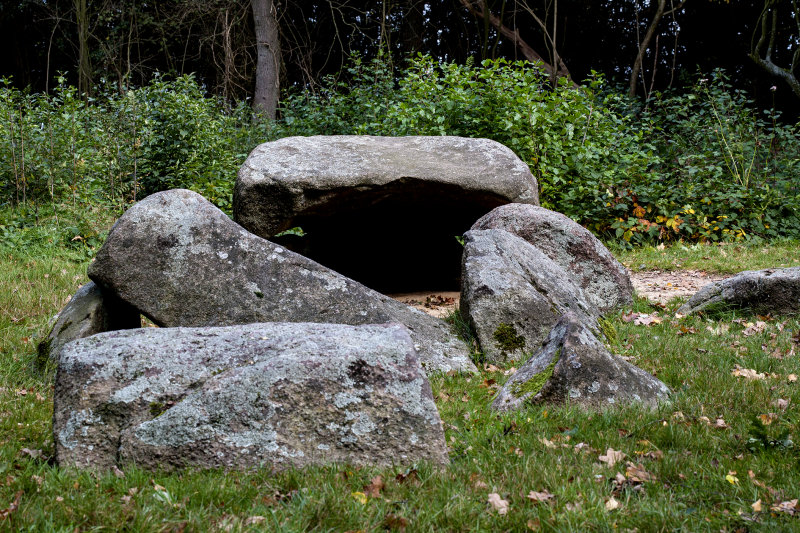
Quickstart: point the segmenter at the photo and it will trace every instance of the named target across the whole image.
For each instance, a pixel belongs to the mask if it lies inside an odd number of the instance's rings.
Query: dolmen
[[[421,460],[447,465],[447,448],[427,376],[442,372],[477,372],[470,349],[450,325],[377,292],[461,288],[461,316],[473,328],[485,361],[526,363],[495,401],[495,410],[519,409],[533,402],[572,403],[591,409],[636,402],[649,407],[667,399],[667,386],[601,347],[600,316],[632,301],[632,288],[626,271],[588,231],[562,215],[538,206],[537,182],[525,164],[504,146],[490,140],[449,137],[336,137],[287,138],[258,146],[243,165],[235,186],[234,221],[195,192],[177,189],[153,194],[129,208],[115,224],[87,273],[91,281],[74,296],[41,349],[58,366],[54,407],[56,456],[58,464],[99,470],[133,464],[152,469],[269,467],[275,469],[341,462],[370,465],[408,464]],[[142,314],[159,328],[135,328]]]

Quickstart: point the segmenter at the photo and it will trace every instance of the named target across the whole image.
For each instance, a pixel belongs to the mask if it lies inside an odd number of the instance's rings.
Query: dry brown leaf
[[[792,500],[784,501],[778,504],[771,507],[771,511],[786,513],[793,515],[797,513],[800,509],[798,506],[798,499],[794,499]]]
[[[543,437],[539,437],[539,441],[543,444],[544,444],[546,448],[557,448],[558,446],[552,441],[548,439]]]
[[[766,375],[764,373],[760,373],[753,369],[742,368],[737,363],[731,373],[733,376],[740,377],[751,380],[761,380],[766,378]]]
[[[774,403],[775,406],[782,410],[786,410],[788,408],[790,401],[787,399],[777,399]]]
[[[528,529],[532,531],[539,531],[541,527],[540,519],[536,518],[534,519],[529,519],[526,524]]]
[[[791,383],[798,381],[796,380],[798,379],[796,374],[789,374],[787,377],[787,381]]]
[[[18,509],[20,504],[23,491],[18,491],[15,495],[13,502],[6,509],[0,510],[0,519],[6,519],[7,517]]]
[[[730,427],[725,421],[722,417],[718,417],[715,421],[713,425],[714,428],[719,429],[727,429]]]
[[[254,515],[249,517],[245,519],[243,525],[247,526],[252,525],[256,525],[261,524],[266,521],[266,517],[257,515]]]
[[[372,498],[376,498],[380,496],[380,492],[384,489],[385,484],[380,474],[371,480],[370,484],[363,487],[363,492],[368,496]]]
[[[393,513],[386,513],[384,520],[384,525],[387,529],[400,531],[401,533],[405,531],[408,525],[408,520],[401,516],[397,515]]]
[[[536,503],[541,502],[545,502],[555,497],[553,494],[546,490],[540,492],[534,491],[530,491],[526,498]]]
[[[767,326],[766,322],[761,321],[757,321],[755,324],[751,322],[746,323],[743,332],[743,336],[751,336],[761,332],[765,330]]]
[[[607,464],[607,466],[612,467],[618,462],[622,460],[626,457],[626,454],[620,451],[615,450],[612,448],[608,448],[605,455],[599,456],[599,460]]]
[[[759,499],[751,505],[752,508],[754,512],[761,512],[762,510],[762,506],[761,499]]]
[[[767,414],[762,414],[758,416],[759,419],[763,425],[770,425],[779,417],[774,413],[765,413]]]
[[[502,499],[498,493],[490,493],[488,496],[488,502],[498,514],[503,515],[507,514],[509,507],[509,501]]]
[[[405,473],[398,473],[395,477],[396,481],[401,484],[418,480],[417,469],[412,469]]]
[[[27,455],[32,458],[35,459],[41,458],[43,453],[41,449],[34,449],[24,448],[20,450],[22,454]]]
[[[605,504],[605,508],[607,511],[611,511],[619,508],[620,504],[621,503],[612,496],[607,500]]]
[[[641,464],[635,464],[628,461],[626,471],[627,480],[636,483],[642,483],[656,480],[655,476],[645,470]]]

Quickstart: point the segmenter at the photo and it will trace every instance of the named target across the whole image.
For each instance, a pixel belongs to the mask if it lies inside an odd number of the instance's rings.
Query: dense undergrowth
[[[700,80],[688,93],[656,94],[646,105],[627,99],[597,75],[577,89],[565,83],[551,88],[545,75],[531,64],[487,61],[480,65],[439,64],[427,57],[417,57],[401,70],[391,70],[381,59],[365,64],[356,58],[340,79],[329,78],[313,90],[291,92],[283,100],[279,121],[271,122],[254,115],[244,103],[234,106],[207,96],[191,75],[171,80],[159,77],[146,86],[122,94],[99,87],[95,97],[84,101],[74,88],[61,83],[50,95],[25,93],[6,85],[0,89],[0,204],[6,207],[0,229],[34,223],[44,205],[55,211],[62,203],[108,205],[121,208],[154,191],[177,187],[194,189],[228,212],[236,173],[248,152],[261,142],[291,135],[340,134],[404,135],[456,135],[492,138],[510,147],[528,164],[539,182],[543,206],[565,213],[601,236],[622,243],[769,239],[800,236],[800,139],[797,125],[783,125],[776,111],[759,115],[744,94],[730,87],[722,71]]]

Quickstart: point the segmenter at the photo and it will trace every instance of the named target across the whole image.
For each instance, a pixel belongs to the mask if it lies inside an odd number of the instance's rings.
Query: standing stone
[[[732,277],[706,285],[676,311],[685,315],[701,312],[711,313],[737,309],[759,314],[796,314],[800,312],[800,267],[790,267],[741,272]]]
[[[507,411],[519,409],[527,404],[545,403],[558,404],[568,403],[593,408],[600,408],[637,402],[650,407],[668,400],[669,390],[664,383],[643,370],[608,352],[595,336],[575,314],[570,312],[561,317],[548,336],[543,347],[535,354],[508,380],[492,403],[492,408],[499,411]]]
[[[471,229],[500,229],[510,232],[525,240],[540,250],[570,274],[578,286],[582,288],[588,301],[604,313],[632,302],[633,286],[626,268],[616,260],[606,247],[590,232],[564,215],[538,206],[514,203],[498,207],[477,221]]]
[[[317,136],[286,138],[260,145],[251,153],[239,171],[234,193],[234,219],[251,232],[268,239],[289,228],[301,227],[305,233],[304,237],[286,236],[276,242],[381,292],[411,292],[419,290],[457,290],[461,249],[455,237],[463,234],[478,218],[497,206],[512,202],[538,204],[538,186],[528,167],[508,148],[492,140],[442,136],[422,137]]]
[[[116,298],[113,294],[105,293],[94,283],[90,281],[79,288],[65,307],[61,310],[47,336],[38,346],[38,359],[42,364],[49,359],[54,361],[61,347],[70,341],[107,331],[136,328],[141,327],[140,314],[136,309]]]
[[[298,323],[268,323],[214,328],[150,328],[106,333],[72,342],[62,349],[55,387],[53,424],[57,464],[99,470],[133,464],[146,469],[271,467],[278,469],[316,464],[343,463],[384,466],[425,460],[438,464],[448,464],[444,434],[428,381],[422,369],[407,329],[399,324],[356,326]]]
[[[519,237],[502,230],[474,230],[466,233],[462,272],[461,312],[475,330],[482,351],[488,361],[501,362],[520,358],[537,350],[561,315],[571,309],[584,323],[596,326],[598,312],[588,301],[581,288],[574,284],[568,273],[543,253]]]
[[[396,322],[406,325],[420,350],[420,358],[427,371],[475,370],[466,345],[453,334],[446,323],[395,301],[314,262],[246,231],[200,195],[187,190],[171,190],[152,195],[134,205],[117,221],[88,271],[90,277],[101,286],[110,290],[162,327],[193,326],[218,326],[264,322],[313,322],[357,325]]]

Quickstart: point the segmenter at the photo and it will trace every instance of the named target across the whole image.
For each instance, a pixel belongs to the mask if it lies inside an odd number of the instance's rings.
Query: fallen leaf
[[[626,457],[626,454],[620,451],[615,450],[612,448],[608,448],[605,455],[598,456],[600,461],[606,463],[609,467],[613,467],[616,463],[622,460]]]
[[[546,448],[557,448],[557,445],[552,441],[548,439],[543,437],[539,437],[539,441],[543,444],[544,444]]]
[[[246,518],[243,524],[245,526],[261,524],[266,521],[266,517],[257,515],[256,515]]]
[[[405,518],[395,514],[391,513],[386,513],[384,520],[384,526],[391,530],[396,530],[401,532],[401,533],[405,531],[408,525],[408,520]]]
[[[548,491],[546,490],[540,492],[534,491],[530,491],[526,498],[536,503],[545,502],[555,497],[555,496]]]
[[[796,380],[798,379],[796,374],[789,374],[787,377],[787,381],[791,383],[798,381]]]
[[[613,496],[608,499],[605,504],[605,508],[607,511],[611,511],[616,509],[620,507],[620,502],[613,497]]]
[[[761,499],[759,499],[751,505],[751,509],[752,508],[754,512],[761,512],[762,510],[762,506]]]
[[[778,504],[771,507],[771,511],[786,513],[793,515],[798,512],[798,499],[794,499],[792,500],[784,501]]]
[[[764,331],[767,325],[764,321],[757,321],[755,324],[748,322],[745,328],[742,332],[744,336],[751,336]]]
[[[786,410],[788,408],[790,401],[786,399],[777,399],[774,403],[775,406],[782,410]]]
[[[32,458],[35,459],[41,458],[43,453],[41,449],[35,449],[23,448],[21,451],[22,454],[27,455]]]
[[[753,369],[742,368],[737,364],[734,369],[731,373],[733,376],[740,377],[751,380],[761,380],[766,378],[766,375],[764,373],[760,373]]]
[[[725,421],[722,417],[718,417],[713,425],[714,428],[719,429],[727,429],[730,427]]]
[[[113,465],[112,470],[114,475],[118,478],[125,478],[125,474],[116,466],[118,465]]]
[[[367,497],[363,492],[357,491],[356,492],[352,492],[351,495],[354,499],[363,505],[367,503]]]
[[[729,473],[725,477],[725,478],[730,484],[734,485],[738,485],[739,481],[737,477]]]
[[[485,371],[490,372],[497,372],[501,369],[500,368],[492,364],[491,364],[484,366]]]
[[[759,419],[764,426],[769,425],[778,418],[776,414],[774,413],[765,413],[767,414],[762,414],[758,416]]]
[[[384,489],[385,484],[380,474],[372,479],[369,485],[364,486],[363,491],[368,497],[375,498],[380,497],[380,492]]]
[[[541,523],[539,519],[535,518],[536,519],[529,519],[526,524],[528,529],[532,531],[539,531],[541,527]]]
[[[18,491],[15,495],[13,502],[9,506],[9,507],[3,510],[0,510],[0,519],[5,519],[11,514],[18,509],[20,504],[23,491]]]
[[[395,477],[396,481],[401,484],[413,481],[418,480],[417,469],[412,469],[405,473],[398,473]]]
[[[577,502],[573,503],[567,503],[565,506],[566,510],[573,512],[576,511],[580,511],[582,507],[582,506],[581,502]]]
[[[708,326],[705,329],[715,336],[719,336],[725,334],[729,331],[730,326],[726,323],[719,323],[716,327]]]
[[[626,474],[627,480],[637,483],[642,483],[656,480],[655,476],[645,470],[641,464],[635,464],[631,462],[627,462]]]
[[[488,496],[488,503],[496,510],[498,514],[503,515],[507,514],[509,506],[509,501],[502,499],[498,493],[490,493]]]

